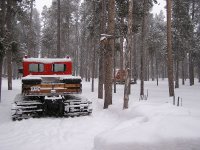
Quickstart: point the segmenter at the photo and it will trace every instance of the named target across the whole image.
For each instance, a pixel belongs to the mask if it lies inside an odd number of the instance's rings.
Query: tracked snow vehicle
[[[116,72],[114,76],[113,83],[115,78],[116,85],[117,84],[125,84],[126,76],[126,71],[124,70],[116,69]],[[130,82],[132,84],[136,84],[136,80],[135,82],[132,78]]]
[[[17,95],[14,102],[12,106],[12,120],[18,120],[26,118],[34,117],[53,116],[75,116],[88,115],[92,113],[91,102],[84,98],[79,95],[82,91],[82,81],[80,77],[72,76],[72,62],[69,57],[56,59],[50,58],[29,58],[25,57],[23,60],[23,67],[22,90],[21,94]]]

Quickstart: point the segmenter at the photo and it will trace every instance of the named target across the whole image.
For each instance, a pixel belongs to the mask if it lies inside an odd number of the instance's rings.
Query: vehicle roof
[[[23,58],[23,62],[32,62],[47,63],[62,62],[71,62],[71,58]]]

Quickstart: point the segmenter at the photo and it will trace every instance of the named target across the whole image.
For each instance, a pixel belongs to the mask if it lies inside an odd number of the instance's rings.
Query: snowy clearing
[[[0,150],[55,150],[134,150],[199,150],[200,144],[200,84],[196,81],[194,86],[191,87],[187,84],[175,90],[176,96],[176,100],[179,95],[182,99],[182,107],[172,106],[173,99],[168,97],[168,93],[167,80],[159,81],[159,86],[157,87],[155,82],[150,81],[145,83],[146,90],[148,89],[149,96],[147,101],[139,101],[139,83],[135,85],[132,85],[132,93],[130,97],[129,106],[129,110],[122,110],[124,85],[117,85],[117,93],[113,95],[113,105],[106,110],[103,110],[103,100],[97,98],[97,85],[93,94],[91,91],[91,83],[87,83],[83,81],[83,91],[82,95],[86,97],[93,102],[93,113],[91,116],[68,118],[47,118],[29,119],[15,122],[11,121],[11,104],[15,97],[21,90],[21,80],[13,80],[13,91],[7,91],[7,81],[3,79],[2,100],[0,107]]]

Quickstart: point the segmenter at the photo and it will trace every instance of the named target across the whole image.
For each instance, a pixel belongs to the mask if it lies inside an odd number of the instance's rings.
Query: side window
[[[44,64],[29,64],[29,72],[43,72],[44,70]]]
[[[66,70],[66,64],[53,64],[53,68],[52,66],[53,72],[65,72]]]

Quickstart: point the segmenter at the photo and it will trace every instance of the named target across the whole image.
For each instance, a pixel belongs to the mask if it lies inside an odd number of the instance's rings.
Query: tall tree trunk
[[[82,79],[84,76],[84,72],[83,74],[84,70],[84,61],[83,57],[84,57],[85,46],[84,42],[85,44],[84,40],[85,42],[83,35],[81,38],[81,45],[80,58],[80,75]]]
[[[61,22],[60,15],[60,0],[57,0],[58,5],[57,6],[57,58],[60,58],[61,56],[61,51],[60,42],[61,44],[60,35],[60,20]]]
[[[92,38],[91,43],[92,43],[91,46],[92,46],[91,49],[92,55],[93,53],[92,60],[92,92],[94,92],[94,81],[95,67],[96,52],[94,51],[96,51],[95,48],[95,31],[93,31],[92,37],[90,38]],[[93,13],[92,11],[94,17],[95,15],[95,1],[93,1]],[[93,18],[93,26],[95,26],[95,22]],[[94,30],[95,30],[96,29],[92,29]]]
[[[103,90],[104,74],[104,49],[102,45],[100,45],[99,60],[99,74],[98,89],[98,98],[103,99]],[[100,12],[101,17],[100,15],[101,20],[100,24],[101,30],[101,34],[107,33],[106,32],[105,28],[106,22],[106,2],[105,0],[101,0],[101,14]]]
[[[148,55],[148,51],[144,46],[144,81],[148,81],[148,74],[149,72],[148,73],[149,65],[149,60]],[[146,32],[147,32],[147,31],[146,30]]]
[[[13,8],[13,0],[7,0],[7,7],[6,22],[7,30],[6,34],[6,38],[5,38],[7,42],[7,53],[6,51],[7,59],[7,66],[8,82],[8,90],[12,90],[12,52],[10,44],[11,44],[12,40],[12,17],[14,16],[12,8]]]
[[[128,47],[126,51],[127,51],[126,54],[126,66],[125,64],[126,74],[125,82],[124,93],[124,102],[123,109],[127,109],[128,107],[129,98],[130,90],[129,92],[131,77],[131,69],[130,71],[131,63],[131,58],[132,42],[132,32],[133,16],[132,14],[133,10],[133,0],[129,0],[129,4],[128,21]]]
[[[184,66],[185,62],[184,64],[184,58],[182,61],[182,85],[185,85],[185,64]]]
[[[108,34],[113,36],[112,37],[108,39],[108,43],[106,47],[105,58],[105,94],[104,105],[104,109],[108,108],[108,106],[112,104],[112,79],[113,61],[113,56],[114,44],[114,40],[115,22],[115,0],[109,0],[108,3]]]
[[[153,82],[155,80],[154,73],[154,57],[152,53],[151,56],[151,77]]]
[[[179,88],[179,60],[176,60],[176,65],[175,63],[176,67],[176,71],[175,84],[175,88]]]
[[[81,42],[81,49],[80,54],[81,52],[80,65],[80,74],[81,78],[85,77],[84,74],[84,69],[86,65],[85,64],[85,58],[84,60],[85,56],[86,42],[85,37],[86,33],[84,29],[83,29],[82,33]],[[84,10],[83,15],[83,24],[85,24],[85,21],[86,15]]]
[[[78,22],[79,18],[77,13],[76,15],[76,26],[75,24],[76,32],[75,30],[76,34],[76,40],[75,55],[75,64],[74,67],[75,65],[74,71],[76,76],[79,75],[80,75],[79,72],[79,35]]]
[[[12,53],[10,48],[7,48],[7,69],[8,83],[8,90],[12,90]]]
[[[3,61],[3,57],[0,57],[0,104],[1,102],[1,96],[2,82],[2,71]]]
[[[189,76],[190,82],[190,86],[194,85],[194,65],[192,53],[194,52],[190,52],[189,55]]]
[[[140,88],[140,95],[144,95],[144,59],[145,51],[144,53],[145,48],[145,44],[146,28],[146,24],[147,20],[146,16],[147,10],[147,0],[144,0],[143,3],[143,10],[144,14],[142,20],[142,26],[141,41],[142,41],[141,44],[141,61],[140,59],[141,63],[140,76],[141,81]]]
[[[114,83],[113,81],[114,87],[114,93],[116,93],[116,80],[115,76],[116,72],[116,56],[115,43],[115,36],[114,39],[114,46],[113,55],[114,59],[113,62],[113,66],[114,72],[113,70]]]
[[[89,45],[89,41],[87,38],[86,43],[86,49],[85,54],[86,52],[85,56],[85,60],[86,58],[85,63],[85,72],[84,70],[85,77],[85,81],[88,82],[88,77],[89,79],[88,74],[89,67],[88,63],[89,55],[88,57],[89,53],[89,47],[90,49]]]
[[[133,48],[133,69],[134,67],[133,72],[133,76],[134,80],[133,78],[135,84],[136,82],[137,84],[137,76],[138,78],[137,71],[137,44],[136,46],[137,42],[136,40],[138,39],[134,36],[136,35],[133,35],[133,45],[134,43]]]
[[[2,73],[3,77],[7,77],[7,57],[4,57],[3,61],[3,65],[2,69],[3,75]]]
[[[198,82],[200,82],[200,60],[198,63]]]
[[[120,70],[123,70],[124,68],[124,59],[123,52],[124,54],[123,49],[124,36],[124,19],[123,16],[120,20],[120,28],[121,32],[120,30],[122,36],[123,34],[123,36],[120,37]],[[124,71],[120,71],[120,79],[124,79],[123,78],[123,76],[122,72]],[[121,83],[121,85],[123,81],[122,80],[120,81]]]
[[[0,38],[4,38],[4,33],[5,19],[5,0],[2,0],[0,3],[0,10],[1,8],[0,15]],[[4,55],[5,54],[1,53],[0,58],[0,104],[1,102],[1,96],[2,82],[2,74],[3,60]],[[6,49],[4,48],[2,49],[0,49],[0,51],[4,51]]]
[[[167,0],[167,58],[168,74],[168,80],[169,92],[169,96],[174,96],[174,86],[173,71],[173,65],[172,50],[172,39],[171,26],[171,22],[172,6],[172,0]]]
[[[131,93],[131,83],[133,76],[133,63],[134,59],[133,61],[133,55],[134,53],[133,52],[134,40],[133,41],[134,37],[133,38],[134,34],[132,30],[131,32],[131,40],[130,38],[131,42],[130,55],[130,59],[129,57],[130,61],[129,59],[130,63],[129,61],[130,65],[129,68],[130,66],[130,75],[129,79],[130,77],[129,91],[129,96]],[[134,19],[132,14],[132,16],[132,23],[133,25],[133,21]]]
[[[29,27],[29,32],[28,30],[29,34],[28,40],[29,38],[28,43],[28,55],[29,57],[33,57],[33,36],[32,38],[33,32],[32,25],[33,11],[33,0],[31,0],[30,7],[30,16],[29,20],[30,24]]]
[[[70,55],[72,57],[73,57],[73,53],[71,52],[70,43],[70,14],[69,16],[70,12],[70,1],[68,0],[66,0],[67,7],[66,10],[65,9],[67,15],[66,16],[66,33],[67,31],[66,38],[66,46],[68,51],[66,53]],[[85,19],[84,17],[84,21],[85,23]],[[85,16],[85,11],[84,14]],[[85,31],[84,32],[85,34]]]
[[[166,72],[166,66],[164,62],[162,64],[162,80],[165,80],[163,79],[167,77],[167,72],[166,74],[167,70]]]
[[[150,64],[149,66],[150,60],[148,56],[146,56],[147,58],[147,64],[146,65],[147,69],[145,70],[147,70],[146,81],[149,81],[150,77]]]
[[[95,37],[95,31],[94,30],[96,29],[93,29],[93,33],[91,38],[92,38],[91,44],[92,42],[91,47],[92,45],[91,50],[92,53],[90,54],[94,55],[92,57],[92,67],[91,65],[92,69],[92,92],[94,92],[94,83],[95,69],[96,52],[95,45],[96,47],[95,42],[96,44]],[[96,10],[95,5],[95,1],[91,2],[93,3],[93,13],[92,11],[93,15],[94,17],[95,15],[95,8]],[[93,26],[95,26],[95,22],[93,19]]]
[[[98,98],[103,99],[103,87],[104,73],[104,63],[103,59],[104,61],[103,56],[104,55],[102,50],[102,46],[100,46],[101,48],[100,47],[101,52],[100,50],[99,66],[99,74],[98,89]]]
[[[194,53],[192,49],[193,44],[194,42],[194,38],[193,40],[194,36],[194,34],[192,31],[191,44],[190,42],[191,45],[189,55],[189,72],[190,86],[194,85]],[[195,0],[192,0],[192,20],[194,23],[195,8]],[[188,13],[190,13],[189,10]]]
[[[91,37],[90,36],[87,40],[87,50],[86,54],[87,52],[86,57],[86,81],[89,82],[90,82],[90,63],[91,65],[90,60],[90,53],[92,52],[91,49],[91,42],[90,41]]]
[[[94,81],[95,67],[96,54],[95,45],[95,41],[94,37],[92,41],[93,45],[92,47],[93,51],[93,55],[92,66],[92,92],[94,92]]]
[[[158,57],[157,59],[158,55],[157,57],[157,51],[155,52],[156,66],[156,75],[157,87],[159,83],[158,82],[159,77],[158,66]],[[163,70],[163,72],[164,72],[164,71]]]

